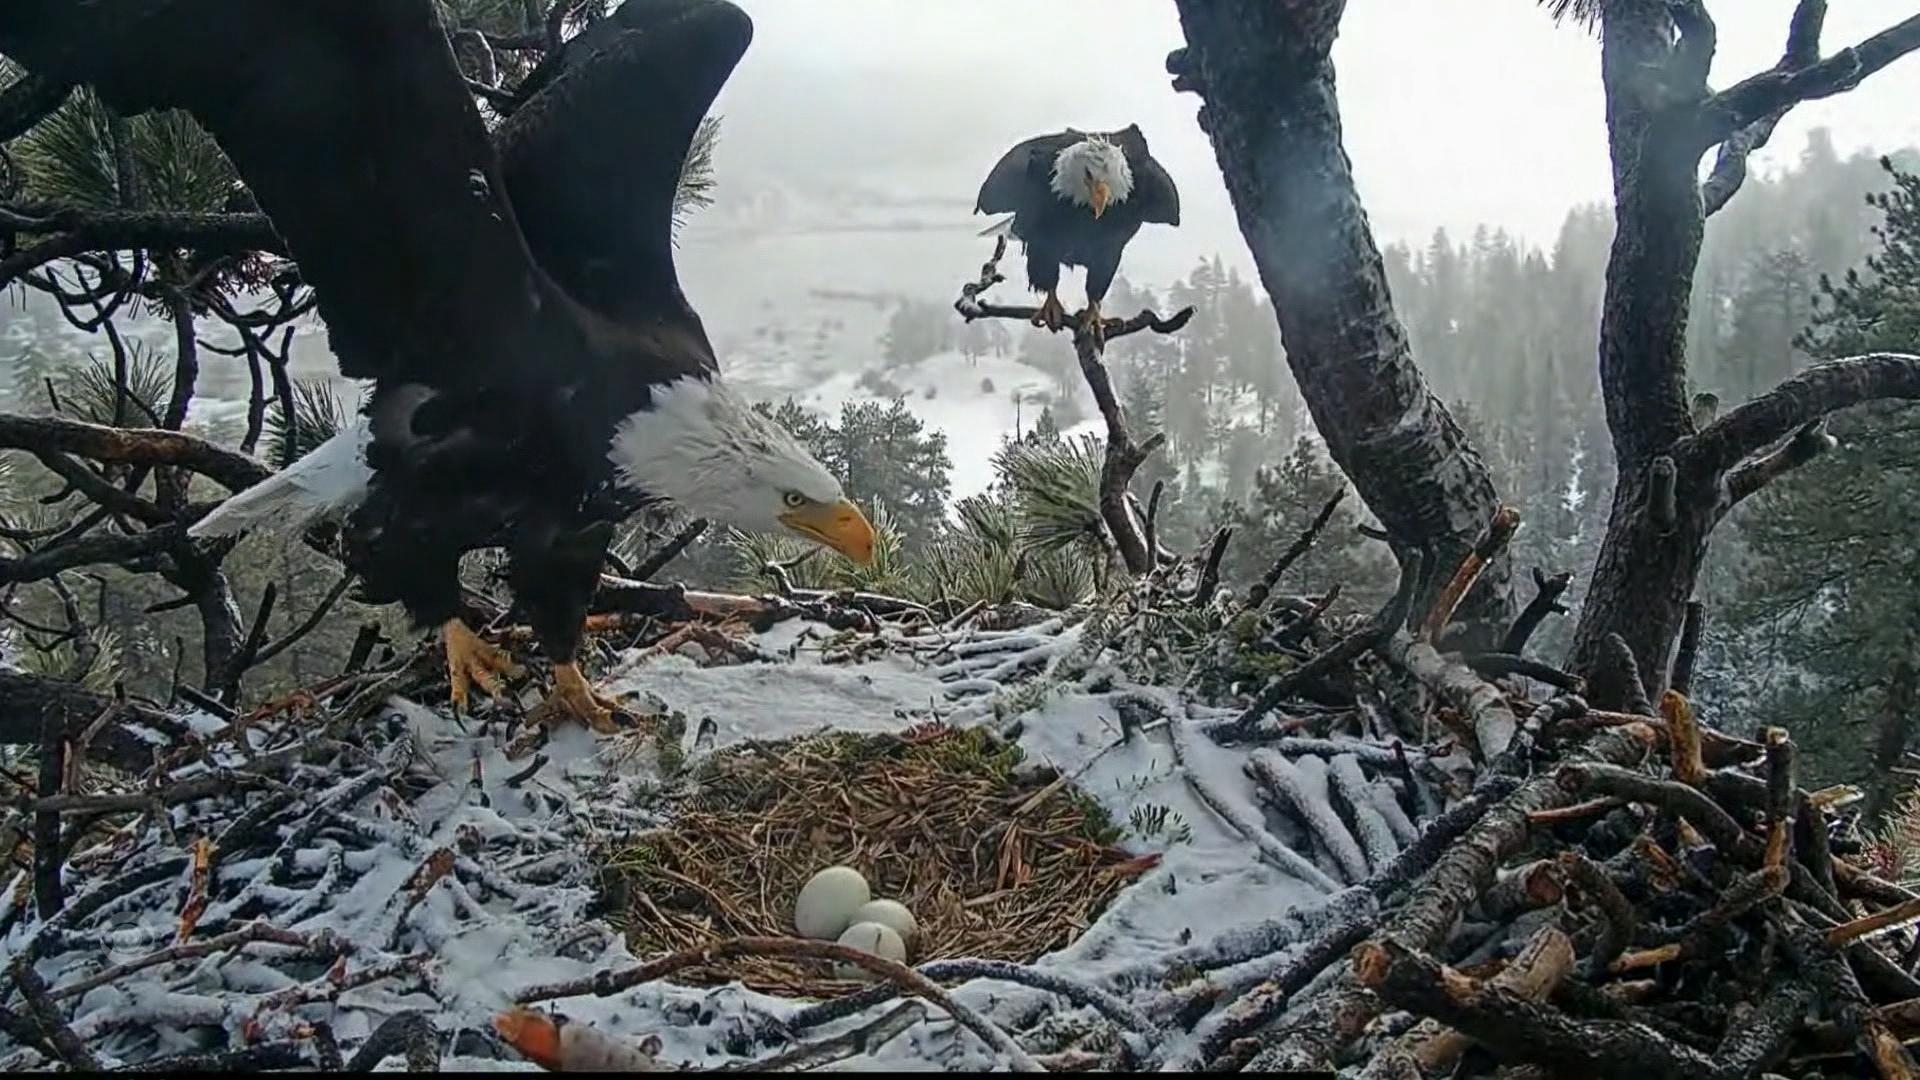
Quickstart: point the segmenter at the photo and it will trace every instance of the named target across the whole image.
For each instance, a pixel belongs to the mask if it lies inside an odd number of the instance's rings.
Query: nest
[[[927,725],[899,735],[826,734],[772,744],[753,744],[717,753],[698,769],[699,786],[676,807],[673,824],[603,853],[608,904],[637,956],[677,951],[741,936],[793,934],[793,904],[810,876],[831,864],[851,865],[867,877],[875,898],[898,899],[913,911],[920,929],[909,962],[966,956],[1024,963],[1071,942],[1130,880],[1158,860],[1134,857],[1114,845],[1119,833],[1102,810],[1063,779],[1016,768],[1022,753],[982,730]],[[682,977],[699,985],[739,981],[757,990],[790,996],[828,997],[860,986],[804,961],[751,957],[690,969]]]

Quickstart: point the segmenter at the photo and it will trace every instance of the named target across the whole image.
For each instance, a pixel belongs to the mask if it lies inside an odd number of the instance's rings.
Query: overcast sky
[[[1183,43],[1172,0],[736,0],[756,21],[754,44],[717,106],[726,124],[718,159],[724,199],[729,172],[920,194],[967,204],[998,154],[1020,138],[1069,126],[1110,130],[1137,121],[1182,189],[1189,242],[1232,231],[1231,213],[1209,147],[1194,120],[1197,98],[1172,92],[1162,64],[1167,51]],[[1570,204],[1608,197],[1597,40],[1575,26],[1556,26],[1529,0],[1352,0],[1336,51],[1347,143],[1372,220],[1386,239],[1423,240],[1437,225],[1462,230],[1482,221],[1498,223],[1547,246]],[[1909,56],[1852,93],[1799,107],[1777,133],[1761,167],[1793,160],[1814,125],[1831,128],[1840,151],[1920,144],[1920,56]],[[1773,63],[1780,50],[1793,0],[1710,0],[1721,31],[1713,84],[1723,86]],[[1915,12],[1916,0],[1835,0],[1826,24],[1826,51],[1852,43]]]

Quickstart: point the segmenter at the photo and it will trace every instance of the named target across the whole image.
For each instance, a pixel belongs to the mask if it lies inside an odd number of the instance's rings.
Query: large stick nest
[[[604,853],[606,896],[636,955],[678,951],[738,937],[792,934],[794,902],[808,877],[831,864],[851,865],[868,878],[874,897],[900,900],[912,910],[920,927],[910,961],[964,957],[1026,962],[1070,943],[1130,880],[1154,863],[1113,846],[1119,834],[1099,807],[1058,777],[1019,768],[1020,750],[985,732],[926,725],[899,736],[832,733],[784,742],[752,744],[716,753],[698,769],[699,787],[676,807],[673,825],[623,842]],[[680,977],[696,984],[738,980],[757,990],[788,995],[831,996],[858,986],[805,963],[777,957],[747,957],[690,970]]]

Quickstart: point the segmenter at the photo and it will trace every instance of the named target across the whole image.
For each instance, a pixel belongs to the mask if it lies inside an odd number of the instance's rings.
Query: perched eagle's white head
[[[873,558],[874,530],[837,481],[787,429],[755,409],[717,379],[686,377],[652,390],[650,407],[626,417],[615,430],[609,453],[622,485],[672,501],[691,514],[748,531],[791,531],[864,564]]]
[[[1105,135],[1094,134],[1063,149],[1055,156],[1050,186],[1056,195],[1082,206],[1090,206],[1096,220],[1103,214],[1108,205],[1123,202],[1130,196],[1133,184],[1131,169],[1122,147],[1109,141]]]

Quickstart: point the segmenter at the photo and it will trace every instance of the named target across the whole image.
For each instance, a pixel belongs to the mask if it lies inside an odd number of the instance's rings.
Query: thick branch
[[[286,248],[264,214],[211,214],[163,212],[98,211],[67,208],[36,213],[0,208],[0,231],[47,238],[0,261],[0,287],[13,282],[23,274],[55,260],[94,251],[190,249],[205,255],[237,255],[259,252],[286,255]]]
[[[1724,474],[1745,459],[1831,412],[1880,399],[1920,399],[1920,355],[1890,353],[1875,353],[1825,362],[1808,368],[1768,392],[1737,407],[1682,444],[1680,449],[1685,466],[1695,476]]]
[[[1730,506],[1735,505],[1761,490],[1768,484],[1807,463],[1838,444],[1837,440],[1824,429],[1824,420],[1817,420],[1804,426],[1788,441],[1765,455],[1751,459],[1734,469],[1728,477],[1727,488]]]
[[[143,429],[121,429],[54,417],[32,417],[0,413],[0,448],[72,454],[105,463],[181,467],[206,476],[233,491],[241,491],[265,479],[272,471],[264,464],[200,438],[178,432]]]
[[[1749,78],[1711,97],[1702,108],[1707,145],[1722,141],[1768,115],[1800,103],[1843,93],[1908,53],[1920,48],[1920,15],[1915,15],[1855,46],[1843,50],[1819,62],[1796,70],[1775,68]],[[1796,40],[1790,39],[1789,49],[1805,50],[1807,44],[1796,13]]]
[[[153,743],[127,730],[127,724],[147,728],[177,740],[186,738],[187,731],[183,724],[159,710],[134,702],[116,703],[112,698],[86,690],[69,682],[37,676],[0,672],[0,745],[34,745],[39,742],[41,717],[53,709],[63,709],[69,718],[69,737],[76,737],[97,718],[117,707],[114,720],[99,730],[85,747],[89,756],[124,770],[137,772],[151,767]]]

